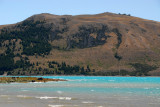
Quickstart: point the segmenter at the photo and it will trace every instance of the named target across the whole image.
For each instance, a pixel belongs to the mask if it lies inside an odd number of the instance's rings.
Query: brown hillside
[[[36,25],[39,26],[43,26],[47,28],[51,27],[51,31],[49,35],[48,41],[53,47],[49,55],[47,55],[44,57],[34,55],[29,57],[30,62],[40,62],[40,66],[43,68],[47,68],[47,62],[50,61],[65,62],[70,65],[76,65],[85,66],[89,65],[92,69],[96,69],[98,71],[116,70],[120,69],[124,69],[130,71],[135,70],[128,63],[146,63],[150,65],[155,65],[159,67],[160,65],[160,22],[152,21],[126,15],[115,14],[111,13],[105,13],[93,15],[79,15],[75,16],[67,15],[62,15],[62,16],[43,13],[29,17],[25,21],[34,21],[32,22],[41,21],[46,22],[42,25]],[[10,26],[0,26],[0,29],[6,29],[10,31],[21,30],[18,26],[22,24],[24,21],[14,25]],[[115,56],[116,52],[118,56],[123,58],[119,61]],[[0,52],[3,53],[5,49],[5,47],[0,48]],[[17,42],[16,47],[23,47]],[[14,51],[17,53],[22,53],[19,51]]]

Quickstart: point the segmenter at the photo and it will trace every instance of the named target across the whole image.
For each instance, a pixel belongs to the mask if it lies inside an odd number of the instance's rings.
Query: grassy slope
[[[110,29],[117,28],[119,28],[118,29],[122,35],[122,42],[119,47],[120,48],[116,49],[115,46],[117,42],[117,36],[115,33],[111,32],[106,32],[107,34],[111,36],[111,38],[108,38],[106,43],[104,45],[93,47],[81,49],[76,48],[69,51],[66,51],[53,49],[49,55],[44,57],[45,58],[38,56],[37,58],[34,56],[29,56],[30,61],[33,62],[40,62],[39,66],[43,67],[41,68],[45,68],[48,66],[47,63],[49,61],[56,61],[61,62],[63,61],[70,65],[76,65],[85,66],[85,67],[89,64],[92,69],[96,69],[97,71],[104,70],[116,70],[120,68],[123,69],[129,70],[133,71],[133,68],[129,65],[128,64],[133,62],[146,63],[159,66],[160,64],[160,48],[159,50],[160,42],[159,44],[160,38],[160,37],[157,36],[160,34],[160,23],[158,22],[142,19],[140,18],[123,15],[119,15],[110,13],[103,13],[105,14],[90,15],[86,15],[72,16],[74,17],[68,16],[59,16],[47,14],[42,14],[38,16],[30,17],[29,19],[33,18],[36,20],[41,20],[45,19],[46,20],[48,24],[53,23],[58,23],[59,18],[66,17],[67,17],[71,18],[69,22],[66,23],[69,27],[69,31],[63,34],[62,33],[63,38],[62,40],[54,41],[53,40],[52,45],[56,44],[57,45],[62,45],[62,48],[63,47],[67,46],[65,42],[67,37],[66,36],[74,33],[78,31],[78,26],[83,25],[98,23],[102,23],[108,25]],[[117,51],[122,57],[122,59],[118,67],[118,61],[115,59],[114,54],[116,50]]]

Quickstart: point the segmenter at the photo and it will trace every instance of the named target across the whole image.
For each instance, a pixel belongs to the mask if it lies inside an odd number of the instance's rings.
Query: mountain
[[[105,13],[93,15],[79,15],[75,16],[69,15],[56,15],[45,13],[34,15],[21,22],[14,24],[8,25],[4,25],[0,26],[0,70],[0,74],[7,73],[11,75],[16,75],[59,74],[70,75],[74,74],[79,75],[81,74],[86,75],[128,75],[135,76],[160,75],[159,67],[160,65],[160,22],[152,21],[139,18],[124,14]]]

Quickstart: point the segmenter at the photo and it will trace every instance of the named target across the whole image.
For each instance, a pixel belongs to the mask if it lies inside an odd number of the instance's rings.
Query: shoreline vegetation
[[[43,82],[46,83],[44,82],[55,81],[55,82],[62,81],[66,81],[68,80],[58,79],[53,79],[38,77],[0,77],[0,83],[13,83],[17,82],[18,83],[25,83],[34,82],[32,83],[37,82]]]
[[[34,67],[30,69],[31,68],[25,68],[25,67],[22,69],[19,68],[19,69],[8,71],[1,71],[0,69],[0,75],[7,76],[15,76],[13,75],[20,76],[38,76],[36,75],[44,76],[56,75],[60,76],[63,75],[67,76],[72,75],[72,76],[74,75],[78,76],[82,75],[87,76],[154,76],[156,75],[152,75],[148,72],[158,69],[158,67],[153,65],[144,64],[136,63],[130,63],[129,65],[133,67],[134,69],[133,71],[129,71],[122,69],[121,69],[114,71],[97,71],[94,69],[92,69],[88,64],[87,67],[82,67],[77,65],[71,66],[72,65],[67,65],[65,62],[59,63],[55,61],[50,61],[52,62],[48,62],[48,64],[49,68],[44,68],[46,69],[41,68],[41,67],[35,70],[33,69]]]

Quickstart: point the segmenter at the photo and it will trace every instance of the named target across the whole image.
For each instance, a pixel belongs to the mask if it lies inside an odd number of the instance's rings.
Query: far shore
[[[48,78],[36,77],[25,77],[13,76],[9,77],[11,76],[6,77],[8,76],[3,76],[1,77],[0,78],[0,83],[15,83],[13,82],[23,83],[34,82],[32,83],[37,82],[43,82],[56,81],[56,82],[59,81],[66,81],[68,80],[58,79],[52,79]]]
[[[0,75],[0,77],[37,77],[50,76],[82,76],[95,77],[160,77],[160,76],[131,76],[127,75],[123,76],[119,75],[114,76],[110,76],[96,75]]]

